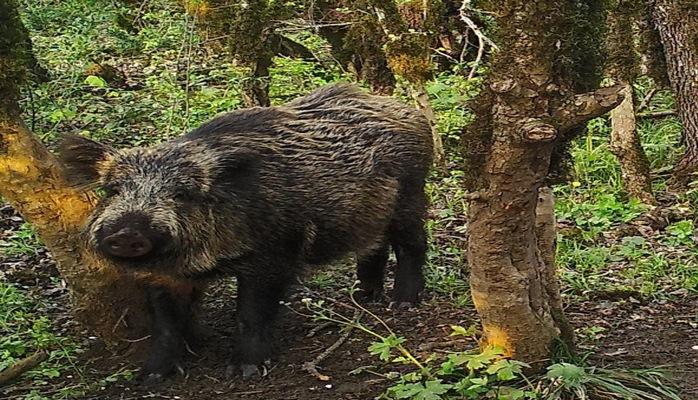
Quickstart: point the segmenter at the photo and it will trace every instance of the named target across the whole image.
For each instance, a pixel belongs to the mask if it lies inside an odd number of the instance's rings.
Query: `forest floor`
[[[330,377],[329,381],[321,381],[304,370],[303,366],[331,346],[343,333],[340,326],[317,321],[308,311],[301,298],[321,299],[348,317],[354,308],[346,291],[340,289],[341,285],[351,284],[353,270],[347,264],[329,268],[320,278],[308,276],[305,283],[298,286],[291,297],[277,330],[278,356],[269,366],[267,377],[250,381],[226,376],[225,369],[231,357],[231,334],[234,330],[234,285],[229,281],[222,281],[210,289],[201,311],[201,319],[206,333],[187,361],[183,372],[162,384],[146,386],[131,379],[146,346],[147,340],[125,349],[107,349],[97,340],[88,337],[70,318],[67,295],[48,253],[40,248],[31,255],[4,258],[0,264],[0,270],[7,281],[27,290],[28,295],[47,300],[37,312],[52,321],[57,334],[80,345],[69,366],[55,380],[29,379],[0,390],[0,399],[82,398],[89,399],[298,399],[370,399],[380,394],[391,384],[390,373],[405,368],[383,363],[366,350],[375,339],[354,329],[348,340],[318,365],[319,372]],[[698,398],[698,297],[687,295],[664,299],[643,298],[632,291],[598,292],[584,300],[579,298],[568,299],[567,314],[576,330],[581,353],[590,353],[590,362],[599,366],[631,368],[649,368],[659,366],[669,372],[683,392],[683,399]],[[381,305],[371,305],[370,309],[399,335],[407,339],[406,344],[417,356],[443,355],[449,351],[462,351],[476,348],[475,335],[454,342],[449,336],[451,324],[467,327],[479,322],[471,305],[457,305],[450,297],[428,293],[419,309],[392,311]],[[21,221],[8,206],[1,213],[0,230],[7,234],[21,229]],[[382,331],[376,321],[363,316],[362,324],[373,330]]]

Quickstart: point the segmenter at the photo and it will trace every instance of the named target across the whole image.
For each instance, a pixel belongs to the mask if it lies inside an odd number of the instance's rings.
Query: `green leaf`
[[[554,364],[548,367],[547,377],[553,379],[560,378],[565,386],[568,388],[578,386],[587,379],[586,371],[581,367],[571,364],[562,362],[562,363]]]
[[[389,361],[390,359],[391,350],[395,347],[397,347],[407,339],[401,337],[397,337],[394,335],[390,335],[379,342],[375,342],[368,347],[370,354],[374,355],[378,355],[382,361]]]
[[[497,361],[493,364],[488,367],[486,371],[489,374],[496,374],[498,379],[502,381],[506,381],[513,380],[517,376],[521,374],[522,370],[522,366],[510,360],[503,359]]]
[[[431,393],[439,395],[445,393],[454,386],[450,384],[445,384],[439,379],[436,380],[433,380],[425,382],[425,389]]]
[[[513,388],[507,387],[501,387],[497,399],[500,400],[517,400],[522,399],[526,396],[526,392],[520,389]]]
[[[390,388],[390,391],[394,394],[397,399],[404,399],[413,398],[425,389],[421,383],[403,383]]]
[[[100,88],[104,88],[108,86],[107,82],[102,78],[98,76],[93,75],[89,75],[84,81],[84,83],[92,87]]]
[[[461,326],[457,325],[451,325],[452,333],[448,336],[467,336],[467,337],[471,336],[475,333],[477,329],[476,325],[472,325],[467,328],[467,329]]]
[[[74,118],[76,115],[75,111],[65,108],[57,109],[49,114],[49,119],[52,123],[56,123]]]

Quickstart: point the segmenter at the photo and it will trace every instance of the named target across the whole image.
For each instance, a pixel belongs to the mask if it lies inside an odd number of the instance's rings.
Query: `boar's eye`
[[[95,191],[100,198],[106,198],[115,196],[119,194],[119,189],[117,185],[105,185],[96,189],[96,191]]]
[[[193,193],[185,188],[179,188],[174,191],[174,192],[172,196],[175,201],[182,202],[190,201],[194,198]]]

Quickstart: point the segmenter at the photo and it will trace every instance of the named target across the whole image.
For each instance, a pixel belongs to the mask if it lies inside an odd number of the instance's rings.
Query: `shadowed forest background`
[[[234,279],[211,286],[202,310],[205,344],[189,356],[188,368],[163,387],[142,387],[134,381],[142,336],[108,344],[72,317],[67,285],[34,228],[10,205],[0,201],[0,373],[35,354],[43,361],[0,389],[0,398],[33,400],[79,398],[112,399],[153,398],[367,399],[532,398],[557,399],[692,399],[698,397],[698,257],[695,228],[698,188],[692,181],[691,137],[684,137],[676,99],[664,65],[656,68],[646,54],[622,54],[617,50],[650,27],[623,23],[637,17],[627,1],[606,1],[611,16],[594,43],[604,49],[603,86],[623,86],[646,162],[646,182],[629,181],[618,142],[611,144],[612,129],[623,118],[620,109],[591,120],[566,145],[559,173],[546,171],[544,184],[553,186],[557,234],[554,255],[564,308],[576,339],[577,352],[555,351],[541,372],[529,381],[521,378],[527,365],[505,359],[503,349],[477,347],[484,335],[471,295],[468,255],[468,212],[483,191],[473,133],[483,124],[476,114],[488,95],[500,93],[496,84],[490,94],[488,73],[504,73],[506,59],[491,63],[496,50],[496,15],[484,6],[445,2],[437,21],[420,15],[421,1],[397,1],[401,23],[389,13],[365,16],[356,10],[372,2],[314,2],[311,8],[291,2],[250,2],[248,8],[264,3],[264,13],[233,15],[211,2],[72,0],[21,0],[18,5],[35,60],[27,83],[21,86],[19,101],[25,125],[51,150],[63,133],[79,134],[119,147],[150,145],[181,135],[223,112],[254,105],[279,105],[333,82],[355,82],[371,92],[394,96],[430,114],[443,149],[427,185],[429,246],[424,300],[417,310],[389,310],[383,305],[369,305],[375,317],[361,310],[348,294],[355,281],[352,260],[306,275],[289,300],[280,329],[282,352],[263,381],[245,382],[225,377],[229,334],[234,331]],[[577,94],[596,89],[597,84],[573,86]],[[305,367],[321,354],[314,372]]]

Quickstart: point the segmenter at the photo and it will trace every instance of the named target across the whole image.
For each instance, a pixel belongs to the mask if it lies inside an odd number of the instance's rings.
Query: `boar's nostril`
[[[103,241],[103,245],[104,251],[110,255],[118,257],[133,258],[142,256],[148,254],[152,249],[152,243],[139,231],[128,228],[124,228],[107,237]]]

